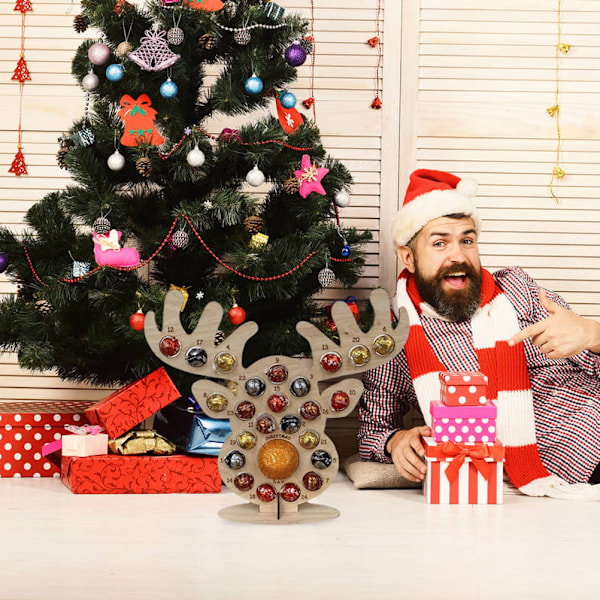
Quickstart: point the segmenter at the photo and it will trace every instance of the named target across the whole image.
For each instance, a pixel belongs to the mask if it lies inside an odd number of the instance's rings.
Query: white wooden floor
[[[320,503],[341,509],[341,516],[330,521],[297,525],[254,525],[223,520],[216,514],[220,508],[239,503],[239,498],[227,490],[215,495],[74,495],[57,479],[0,479],[0,596],[2,600],[138,599],[217,600],[410,599],[460,600],[479,599],[575,599],[600,597],[598,570],[600,562],[600,505],[506,495],[502,506],[429,506],[417,490],[355,490],[345,475],[339,474],[335,482],[319,498]]]

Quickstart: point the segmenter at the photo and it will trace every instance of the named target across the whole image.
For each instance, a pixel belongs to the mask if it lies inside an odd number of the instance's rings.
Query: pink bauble
[[[90,47],[88,51],[88,55],[90,62],[96,65],[104,65],[109,61],[111,53],[110,49],[105,43],[101,42],[96,42]]]

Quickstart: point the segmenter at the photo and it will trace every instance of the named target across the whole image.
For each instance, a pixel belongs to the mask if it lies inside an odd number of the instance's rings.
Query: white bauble
[[[100,83],[99,77],[94,73],[90,71],[82,80],[82,86],[84,90],[89,92],[93,91],[99,87]]]
[[[204,153],[200,150],[197,145],[187,154],[186,159],[189,165],[193,167],[199,167],[203,165],[205,161],[205,157]]]
[[[261,185],[265,182],[265,176],[261,170],[260,171],[256,165],[246,176],[246,182],[253,187],[257,187]]]
[[[125,165],[125,157],[117,150],[107,158],[107,163],[108,167],[113,171],[120,171]]]
[[[342,189],[336,193],[334,198],[334,202],[338,207],[343,208],[349,206],[350,202],[350,196],[346,191]]]

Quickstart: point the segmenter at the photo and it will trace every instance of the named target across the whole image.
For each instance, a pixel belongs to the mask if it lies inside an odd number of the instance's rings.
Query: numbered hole
[[[318,469],[325,469],[329,467],[332,463],[332,457],[330,453],[324,450],[315,450],[311,456],[311,462],[314,467]]]
[[[276,413],[282,412],[287,409],[290,403],[286,396],[282,394],[273,394],[267,399],[267,404],[270,410]]]
[[[378,356],[386,356],[390,354],[395,348],[395,342],[393,338],[387,334],[383,334],[376,337],[373,343],[373,348],[375,352]]]
[[[342,358],[339,353],[333,352],[327,352],[321,356],[320,361],[320,365],[323,370],[327,372],[332,373],[337,372],[341,368],[342,364]]]
[[[224,373],[231,372],[235,368],[237,360],[235,356],[228,352],[221,352],[215,356],[214,363],[215,368],[219,371]]]
[[[330,399],[330,403],[332,410],[336,412],[340,412],[348,408],[350,401],[349,395],[344,391],[338,390],[332,394]]]
[[[238,470],[244,467],[246,460],[244,454],[236,450],[228,453],[224,459],[225,464],[232,470]]]
[[[159,349],[162,354],[167,357],[170,358],[176,357],[181,351],[181,345],[178,339],[174,336],[164,336],[159,343]]]
[[[235,415],[238,419],[246,421],[251,419],[255,416],[256,409],[253,403],[249,401],[242,401],[236,406],[234,411]]]
[[[226,398],[221,394],[215,393],[210,395],[207,399],[207,405],[209,409],[215,412],[222,412],[227,406],[228,402]]]
[[[257,418],[256,423],[256,429],[259,433],[266,434],[273,433],[276,428],[276,423],[273,417],[269,415],[263,414]]]
[[[282,417],[280,421],[280,426],[283,432],[287,434],[292,434],[298,432],[301,426],[301,421],[297,416],[293,415],[287,415]]]
[[[268,503],[273,501],[277,496],[275,488],[270,484],[262,484],[257,487],[256,492],[257,498],[262,502]]]
[[[309,491],[313,492],[319,490],[323,484],[323,480],[321,476],[317,473],[312,471],[306,473],[303,477],[302,482],[305,488]]]
[[[207,353],[202,347],[198,346],[192,346],[186,350],[185,356],[185,360],[187,364],[195,368],[201,367],[205,365],[207,361]]]
[[[294,483],[290,482],[283,485],[280,492],[280,495],[283,500],[287,502],[293,502],[297,501],[300,497],[301,491],[298,485]]]
[[[299,442],[302,447],[306,449],[314,449],[319,444],[320,440],[320,436],[315,432],[311,430],[305,430],[300,434],[299,438]]]
[[[304,377],[295,377],[290,384],[290,390],[293,395],[297,397],[303,397],[307,395],[310,391],[311,386],[309,380]]]
[[[257,397],[263,394],[266,388],[264,380],[258,377],[251,377],[246,381],[245,386],[246,391],[250,397]]]
[[[286,381],[288,377],[288,370],[284,365],[280,364],[273,364],[267,371],[267,376],[272,383],[278,384],[282,383]]]
[[[370,351],[365,345],[359,344],[351,348],[348,355],[352,363],[356,366],[364,366],[369,362],[370,358]]]
[[[249,431],[245,430],[239,432],[237,438],[237,442],[240,448],[247,450],[254,448],[257,440],[255,434]]]
[[[234,480],[234,484],[237,489],[244,492],[249,490],[253,488],[254,482],[254,478],[251,473],[244,472],[246,473],[239,473]]]

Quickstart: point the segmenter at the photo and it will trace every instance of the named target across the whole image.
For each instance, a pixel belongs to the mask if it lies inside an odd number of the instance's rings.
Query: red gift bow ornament
[[[487,482],[490,475],[490,464],[483,459],[491,457],[489,446],[482,444],[469,446],[448,441],[442,445],[442,451],[446,457],[453,457],[445,472],[450,483],[454,482],[458,477],[458,473],[466,458],[469,457],[475,467]]]
[[[219,137],[227,142],[242,142],[242,139],[239,130],[228,128],[224,128],[221,133]]]

